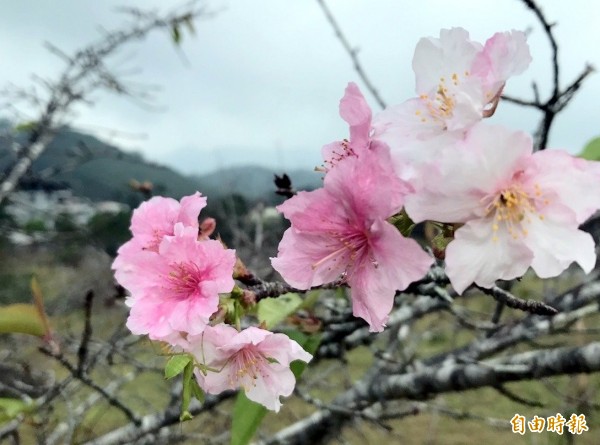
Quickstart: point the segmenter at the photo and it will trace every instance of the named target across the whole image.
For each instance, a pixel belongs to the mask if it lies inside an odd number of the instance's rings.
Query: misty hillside
[[[274,197],[273,174],[277,172],[258,166],[234,167],[199,176],[186,176],[168,167],[146,160],[141,154],[126,152],[113,145],[107,144],[93,136],[66,127],[61,129],[45,151],[33,165],[33,177],[37,179],[48,180],[62,184],[72,189],[75,195],[87,197],[93,200],[113,200],[127,203],[137,200],[136,194],[129,185],[131,180],[152,182],[155,194],[170,196],[177,198],[198,190],[208,196],[218,196],[239,194],[248,199],[263,198],[270,202]],[[287,172],[297,189],[314,189],[321,184],[320,174],[308,171]],[[0,171],[4,171],[14,159],[14,154],[10,150],[10,141],[3,138],[0,142]]]
[[[268,168],[248,165],[250,166],[224,168],[215,172],[199,176],[191,176],[198,181],[206,185],[210,188],[217,190],[217,194],[238,194],[250,199],[264,198],[273,194],[275,189],[273,184],[274,174],[282,175],[284,171],[274,171]],[[298,190],[312,190],[322,185],[321,175],[313,171],[307,170],[295,170],[286,172],[291,179],[294,188]]]

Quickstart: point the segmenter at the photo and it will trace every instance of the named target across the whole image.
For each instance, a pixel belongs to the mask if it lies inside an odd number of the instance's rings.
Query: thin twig
[[[522,396],[518,395],[513,392],[509,390],[503,385],[492,386],[496,391],[506,397],[510,400],[517,403],[527,406],[540,408],[544,407],[544,404],[538,401],[531,400],[523,398]]]
[[[532,11],[540,23],[548,39],[551,49],[552,54],[551,58],[552,70],[552,93],[546,101],[541,101],[536,82],[532,85],[534,96],[534,101],[525,100],[509,96],[503,95],[502,98],[512,103],[523,106],[535,108],[541,111],[543,115],[536,132],[536,142],[535,146],[536,150],[543,150],[547,148],[550,130],[557,114],[564,109],[581,86],[584,79],[588,77],[594,70],[590,65],[586,65],[583,72],[565,89],[561,90],[560,84],[558,54],[559,48],[553,33],[553,28],[554,24],[548,22],[541,9],[534,0],[519,0],[524,3],[526,7]]]
[[[88,351],[88,345],[91,338],[92,332],[91,318],[93,298],[95,293],[91,290],[87,292],[85,299],[84,314],[84,327],[80,344],[77,355],[78,355],[77,373],[79,377],[84,374],[86,361]]]
[[[504,290],[495,285],[489,289],[478,286],[475,286],[486,294],[492,296],[495,300],[503,303],[507,306],[515,309],[519,309],[528,312],[539,315],[557,315],[558,310],[540,301],[530,299],[526,300],[519,298]]]
[[[369,91],[373,96],[378,104],[383,110],[386,106],[386,102],[380,97],[379,93],[368,77],[358,58],[358,48],[353,48],[343,33],[335,18],[329,9],[324,0],[317,0],[323,11],[328,21],[334,30],[336,36],[352,60],[353,66],[355,70]]]
[[[108,403],[123,412],[130,422],[139,427],[141,423],[140,419],[135,415],[131,409],[126,406],[118,399],[113,395],[109,393],[102,387],[94,381],[85,375],[79,375],[78,370],[62,353],[53,351],[49,347],[43,346],[38,349],[44,354],[55,359],[77,379],[103,396]]]

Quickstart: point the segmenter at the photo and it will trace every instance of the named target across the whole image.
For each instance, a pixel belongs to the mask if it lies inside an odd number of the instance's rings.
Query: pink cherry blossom
[[[382,331],[393,304],[395,291],[404,289],[412,282],[422,277],[433,261],[414,240],[405,238],[386,219],[398,212],[402,206],[405,194],[413,189],[396,176],[391,165],[389,150],[385,145],[373,143],[370,150],[359,157],[349,157],[339,163],[324,178],[324,188],[309,192],[301,192],[278,207],[285,217],[291,221],[291,227],[285,232],[276,258],[272,258],[272,265],[289,284],[300,289],[307,289],[344,277],[350,285],[354,315],[361,317],[368,322],[372,331]]]
[[[444,148],[462,138],[464,131],[482,119],[492,114],[507,79],[524,71],[531,61],[525,36],[522,32],[514,31],[496,34],[486,42],[485,46],[470,40],[468,32],[461,28],[454,28],[449,30],[441,29],[440,38],[423,38],[418,42],[413,59],[413,67],[416,77],[416,88],[418,96],[399,105],[389,107],[374,117],[372,138],[386,143],[390,146],[395,163],[421,163],[436,158]],[[415,175],[399,173],[403,178],[410,179]]]
[[[326,145],[322,149],[322,153],[326,169],[329,170],[339,162],[349,156],[357,156],[362,152],[368,149],[370,142],[371,120],[372,116],[371,110],[364,97],[355,83],[350,82],[346,88],[345,93],[340,102],[339,111],[342,118],[349,124],[350,130],[350,138],[340,141],[336,141]]]
[[[202,196],[198,191],[193,195],[183,197],[180,202],[170,198],[157,196],[141,204],[134,212],[132,216],[131,229],[134,239],[136,239],[143,249],[157,250],[160,243],[165,235],[173,235],[174,231],[174,227],[177,222],[181,223],[186,227],[191,227],[198,228],[198,216],[202,208],[206,207],[206,198]]]
[[[240,332],[226,324],[206,327],[202,334],[188,337],[189,345],[186,349],[194,355],[195,359],[202,367],[211,369],[196,370],[196,376],[199,384],[207,393],[216,394],[229,389],[243,388],[248,398],[263,405],[270,410],[279,411],[281,405],[280,396],[290,396],[295,386],[295,378],[290,368],[290,363],[295,360],[310,362],[312,355],[303,350],[299,344],[283,334],[277,334],[255,327],[249,327]]]
[[[119,282],[132,293],[126,302],[131,308],[127,324],[132,333],[140,335],[148,334],[151,339],[170,341],[182,334],[196,334],[202,332],[208,322],[211,315],[217,311],[220,293],[230,292],[234,285],[232,275],[235,262],[235,251],[224,248],[220,242],[213,240],[199,241],[184,228],[182,223],[176,223],[174,236],[164,236],[158,247],[158,251],[146,250],[139,252],[129,264],[130,273],[121,275]]]
[[[198,233],[198,217],[200,212],[206,205],[206,198],[198,192],[192,195],[183,197],[180,202],[171,198],[158,196],[142,203],[133,213],[130,228],[133,238],[121,246],[112,267],[116,270],[115,274],[118,281],[123,274],[128,274],[128,265],[139,252],[146,250],[156,251],[164,236],[173,235],[175,224],[180,223],[192,233]]]
[[[428,185],[421,193],[407,197],[406,210],[414,221],[433,220],[449,223],[465,223],[456,231],[455,238],[446,249],[446,271],[455,289],[461,294],[472,282],[484,287],[491,287],[498,278],[508,280],[523,275],[530,265],[541,278],[556,276],[576,261],[587,273],[593,268],[595,261],[594,243],[590,235],[578,230],[578,226],[595,211],[600,208],[600,194],[587,192],[599,189],[600,180],[582,160],[560,151],[545,151],[532,153],[532,140],[523,132],[513,132],[502,127],[479,123],[468,132],[465,139],[438,159],[436,166],[428,168]]]

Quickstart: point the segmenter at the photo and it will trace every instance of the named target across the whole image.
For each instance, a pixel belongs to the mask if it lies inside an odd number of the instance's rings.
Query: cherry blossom
[[[224,248],[219,241],[211,240],[199,241],[186,230],[182,223],[176,223],[174,236],[164,236],[158,247],[158,251],[146,250],[138,253],[133,261],[129,265],[131,273],[121,275],[119,281],[132,295],[125,300],[130,309],[127,325],[132,332],[139,335],[148,334],[151,339],[173,342],[181,334],[196,334],[202,332],[208,322],[211,315],[217,311],[220,293],[230,292],[234,285],[232,274],[235,261],[235,251]]]
[[[290,363],[295,360],[310,362],[312,355],[303,350],[299,344],[283,334],[277,334],[255,327],[250,327],[239,332],[233,327],[223,324],[206,327],[202,334],[188,337],[189,351],[193,354],[201,369],[196,371],[196,377],[200,386],[208,393],[216,394],[229,389],[243,388],[248,398],[274,411],[279,411],[281,405],[280,396],[290,396],[295,385],[295,378],[290,368]]]
[[[192,195],[183,197],[180,202],[172,198],[158,196],[142,203],[133,213],[130,228],[133,238],[121,246],[112,267],[115,271],[115,275],[118,281],[127,278],[122,276],[130,274],[130,263],[135,261],[135,257],[138,253],[146,250],[157,251],[164,236],[173,235],[175,224],[180,223],[192,234],[198,234],[199,223],[198,218],[200,212],[206,205],[207,199],[198,192]]]
[[[507,78],[525,71],[531,60],[525,36],[522,32],[514,31],[496,34],[486,42],[485,46],[470,40],[468,32],[461,28],[441,29],[440,38],[423,38],[418,42],[413,59],[413,67],[416,77],[416,88],[418,96],[398,105],[391,106],[374,117],[372,138],[386,142],[390,147],[396,164],[421,163],[436,158],[444,148],[452,145],[463,136],[464,131],[482,119],[493,114]],[[415,176],[411,168],[407,172],[397,169],[402,178],[411,179]]]
[[[552,150],[532,153],[532,140],[523,132],[513,132],[503,127],[479,123],[468,132],[464,140],[440,157],[435,165],[428,167],[428,186],[418,194],[409,196],[406,201],[406,210],[416,223],[428,219],[448,223],[465,223],[455,232],[455,238],[448,246],[446,252],[446,271],[455,289],[461,294],[472,282],[484,287],[491,287],[497,279],[512,279],[523,275],[530,265],[541,278],[556,276],[576,261],[587,273],[595,265],[594,243],[590,235],[578,229],[579,225],[600,207],[600,195],[586,191],[599,189],[600,180],[586,164],[584,160],[574,158],[566,152]]]
[[[160,243],[165,235],[173,235],[175,224],[179,222],[188,227],[199,228],[198,216],[202,208],[206,206],[206,197],[203,197],[198,191],[193,195],[183,197],[179,203],[175,199],[164,197],[154,197],[140,205],[134,212],[132,216],[131,226],[131,230],[133,237],[143,249],[157,250]]]
[[[398,212],[402,206],[405,194],[411,192],[412,188],[396,176],[391,165],[389,149],[380,143],[372,143],[369,151],[359,157],[349,157],[340,162],[325,176],[323,188],[310,192],[300,192],[277,208],[291,223],[291,227],[285,232],[276,258],[272,258],[272,265],[289,284],[300,289],[305,289],[344,278],[350,286],[354,315],[364,318],[369,323],[371,331],[382,331],[392,307],[395,291],[404,289],[412,282],[422,277],[433,261],[414,240],[405,238],[386,219]]]

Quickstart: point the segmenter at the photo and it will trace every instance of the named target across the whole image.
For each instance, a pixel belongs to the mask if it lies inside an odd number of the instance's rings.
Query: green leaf
[[[297,310],[302,304],[302,300],[298,294],[294,293],[288,293],[282,295],[277,298],[266,298],[259,301],[258,306],[257,315],[260,322],[265,322],[267,329],[271,329],[288,316]]]
[[[192,393],[197,400],[202,403],[203,403],[205,399],[205,395],[204,392],[197,382],[195,378],[191,381],[191,387]]]
[[[189,406],[191,401],[192,389],[192,383],[191,383],[194,378],[193,371],[194,367],[194,363],[191,361],[185,365],[183,372],[183,380],[182,401],[182,405],[180,419],[181,422],[191,420],[193,416],[189,412]]]
[[[22,413],[28,412],[32,407],[32,403],[27,403],[20,399],[8,398],[0,398],[0,422],[10,420]]]
[[[408,215],[404,209],[402,209],[401,212],[389,218],[389,222],[393,225],[400,231],[403,236],[408,237],[411,233],[416,224],[412,220]]]
[[[171,28],[171,36],[175,44],[179,45],[181,40],[181,34],[178,25],[174,24]]]
[[[14,128],[14,131],[19,132],[26,132],[35,129],[38,124],[36,121],[27,121],[16,125]]]
[[[46,333],[46,327],[44,321],[41,319],[37,305],[18,303],[0,307],[0,333],[20,333],[43,337]]]
[[[445,236],[444,233],[439,233],[441,234],[436,235],[431,241],[432,246],[436,249],[442,252],[444,252],[447,247],[449,244],[454,238]]]
[[[306,293],[303,301],[301,305],[301,308],[306,309],[311,309],[314,307],[318,300],[321,294],[321,290],[313,290]]]
[[[578,156],[584,159],[596,161],[600,161],[600,137],[596,137],[587,143],[582,152]]]
[[[192,360],[190,356],[186,354],[179,354],[171,356],[165,366],[165,379],[170,379],[182,373],[187,365]]]
[[[243,391],[239,391],[234,407],[231,434],[231,445],[247,445],[254,435],[257,429],[267,412],[267,410],[264,406],[249,400]]]

